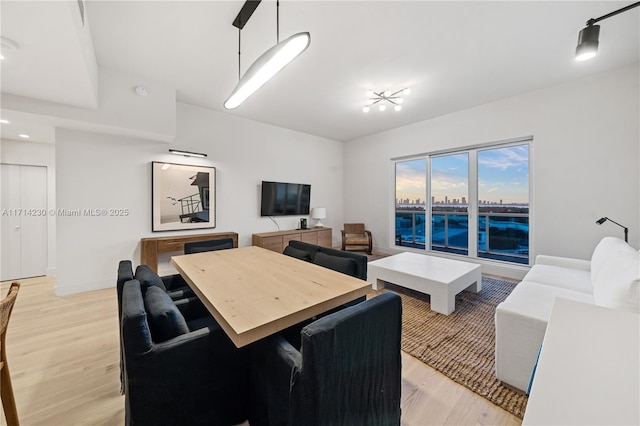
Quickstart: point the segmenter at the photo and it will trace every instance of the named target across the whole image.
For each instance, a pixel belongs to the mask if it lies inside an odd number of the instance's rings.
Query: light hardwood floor
[[[45,277],[23,280],[7,333],[7,354],[21,425],[122,425],[124,421],[124,397],[119,394],[119,354],[117,308],[115,288],[62,297],[54,296],[55,278]],[[454,382],[412,357],[403,353],[402,408],[402,425],[521,425],[521,420]],[[6,295],[10,282],[0,284],[1,298]],[[0,424],[5,424],[3,412]]]

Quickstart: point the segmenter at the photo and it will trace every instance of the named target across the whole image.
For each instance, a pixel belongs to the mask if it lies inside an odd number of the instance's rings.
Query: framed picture
[[[152,231],[165,231],[210,228],[215,228],[216,224],[215,205],[215,193],[216,171],[215,167],[210,167],[158,162],[152,162]]]

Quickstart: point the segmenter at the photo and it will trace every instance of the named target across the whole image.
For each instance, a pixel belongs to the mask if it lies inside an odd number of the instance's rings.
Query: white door
[[[47,178],[46,167],[1,164],[0,169],[0,179],[1,195],[0,199],[1,229],[1,248],[0,281],[22,278],[45,275],[47,263]]]

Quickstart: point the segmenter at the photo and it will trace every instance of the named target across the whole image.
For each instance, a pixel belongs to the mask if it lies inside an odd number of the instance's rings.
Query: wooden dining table
[[[370,293],[372,288],[370,283],[317,265],[256,246],[214,251],[172,257],[171,262],[204,304],[237,347],[241,347],[278,332]]]

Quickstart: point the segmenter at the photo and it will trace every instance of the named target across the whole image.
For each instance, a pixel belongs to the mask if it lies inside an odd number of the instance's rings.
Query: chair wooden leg
[[[0,371],[0,396],[7,423],[7,426],[19,426],[19,422],[18,417],[9,370],[6,358],[5,348],[3,344],[2,350],[1,348],[2,354],[3,365]]]

